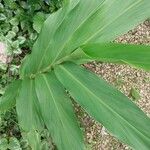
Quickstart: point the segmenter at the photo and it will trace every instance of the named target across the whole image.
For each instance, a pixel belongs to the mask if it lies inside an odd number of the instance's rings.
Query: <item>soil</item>
[[[126,65],[121,65],[111,64],[105,63],[93,62],[89,64],[85,64],[85,67],[94,72],[115,86],[120,90],[126,95],[131,98],[131,91],[134,87],[138,92],[140,97],[138,101],[134,101],[149,117],[150,115],[150,72],[146,72],[142,70],[138,69],[135,69],[131,67]],[[132,149],[115,139],[113,136],[111,136],[103,126],[96,122],[91,118],[78,106],[77,105],[76,109],[78,116],[81,121],[82,126],[85,132],[85,139],[88,144],[89,148],[93,150],[125,150]],[[130,31],[126,34],[122,36],[115,40],[115,42],[123,43],[142,44],[150,45],[150,21],[147,20],[134,29]]]

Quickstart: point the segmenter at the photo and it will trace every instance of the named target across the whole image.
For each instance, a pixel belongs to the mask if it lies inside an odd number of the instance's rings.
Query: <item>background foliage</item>
[[[0,42],[6,43],[8,47],[7,50],[7,55],[11,58],[11,62],[7,64],[0,64],[0,95],[2,95],[8,83],[17,78],[18,78],[18,71],[22,60],[27,53],[30,53],[31,48],[39,33],[42,25],[45,20],[49,15],[51,13],[55,11],[61,7],[63,1],[57,0],[35,0],[37,1],[27,0],[0,0]],[[30,149],[28,141],[26,135],[20,131],[18,126],[15,109],[11,109],[11,110],[7,112],[0,115],[0,150],[5,150],[8,148],[12,150],[26,149]],[[44,139],[42,145],[44,150],[45,150],[44,146],[48,145],[49,148],[54,146],[46,141],[51,138],[46,130],[41,133],[42,138]]]

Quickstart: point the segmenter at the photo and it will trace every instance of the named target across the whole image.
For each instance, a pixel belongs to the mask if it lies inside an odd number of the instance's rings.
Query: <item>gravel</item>
[[[149,117],[150,115],[150,72],[146,72],[142,70],[133,68],[129,66],[125,65],[120,65],[104,63],[99,63],[93,62],[89,64],[85,64],[85,67],[89,69],[97,74],[115,86],[120,90],[126,95],[132,99],[131,94],[131,89],[135,88],[138,91],[140,98],[138,101],[134,101]],[[107,131],[103,126],[96,122],[78,106],[76,106],[76,110],[79,118],[81,122],[81,126],[83,127],[85,134],[85,140],[88,144],[89,148],[93,150],[125,150],[132,149],[117,140],[107,132]],[[115,40],[115,42],[124,43],[140,44],[144,44],[149,45],[150,43],[150,21],[145,21],[145,22],[126,34],[122,36]]]

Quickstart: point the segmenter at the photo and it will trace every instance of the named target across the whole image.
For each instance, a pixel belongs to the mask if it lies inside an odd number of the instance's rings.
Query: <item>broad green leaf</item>
[[[16,100],[16,96],[18,95],[19,89],[21,85],[21,80],[17,80],[13,82],[7,87],[7,88],[3,96],[1,97],[0,98],[0,112],[2,112],[6,111],[11,108],[15,106]]]
[[[70,1],[71,0],[63,0],[63,4],[68,4]]]
[[[76,49],[82,45],[91,42],[108,42],[114,39],[120,35],[126,32],[149,17],[150,11],[150,4],[149,0],[89,0],[71,0],[67,5],[55,13],[51,15],[45,22],[42,29],[39,37],[36,43],[34,44],[31,56],[31,59],[27,60],[25,65],[22,66],[21,72],[22,76],[40,73],[40,72],[44,72],[51,68],[55,63],[64,57],[68,55]]]
[[[107,43],[103,44],[101,43],[97,43],[95,44],[88,44],[82,47],[83,51],[90,57],[91,57],[96,60],[106,61],[111,62],[121,62],[126,63],[132,65],[136,67],[142,68],[146,70],[150,70],[150,46],[138,45],[119,44],[113,43]]]
[[[40,107],[43,117],[43,119],[49,131],[54,142],[57,146],[59,150],[65,150],[69,149],[74,150],[83,150],[84,146],[81,132],[78,126],[75,115],[74,114],[72,106],[71,101],[66,94],[66,93],[60,82],[57,79],[54,74],[54,71],[50,73],[44,74],[37,76],[35,80],[36,90],[40,105]]]
[[[23,130],[28,132],[34,130],[41,130],[43,127],[43,122],[41,118],[41,113],[39,108],[39,104],[35,90],[34,84],[34,80],[32,80],[27,78],[22,81],[22,86],[19,95],[16,100],[16,107],[18,118],[19,124],[20,126]]]
[[[91,72],[75,64],[71,63],[65,63],[56,67],[55,71],[56,75],[61,82],[66,88],[77,102],[94,118],[108,129],[112,134],[123,142],[136,149],[137,150],[149,150],[150,146],[150,133],[149,135],[150,127],[150,120],[135,104],[119,91],[110,85],[102,79]]]

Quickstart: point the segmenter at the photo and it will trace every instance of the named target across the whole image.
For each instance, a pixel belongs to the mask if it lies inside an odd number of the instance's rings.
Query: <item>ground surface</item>
[[[132,89],[136,89],[138,91],[139,95],[140,96],[138,101],[135,101],[140,108],[150,116],[150,71],[149,73],[142,70],[135,69],[125,65],[118,65],[103,63],[104,64],[94,62],[90,64],[86,64],[85,66],[102,77],[122,91],[125,94],[131,98],[132,98],[131,93]],[[85,138],[88,143],[89,143],[89,147],[93,150],[123,150],[130,149],[130,148],[116,140],[115,138],[108,134],[105,128],[99,124],[95,122],[83,111],[79,109],[77,109],[78,111],[78,115],[81,121],[83,126],[85,129]],[[128,32],[127,34],[117,39],[116,42],[126,43],[143,44],[150,44],[150,21],[146,21],[133,30]]]

